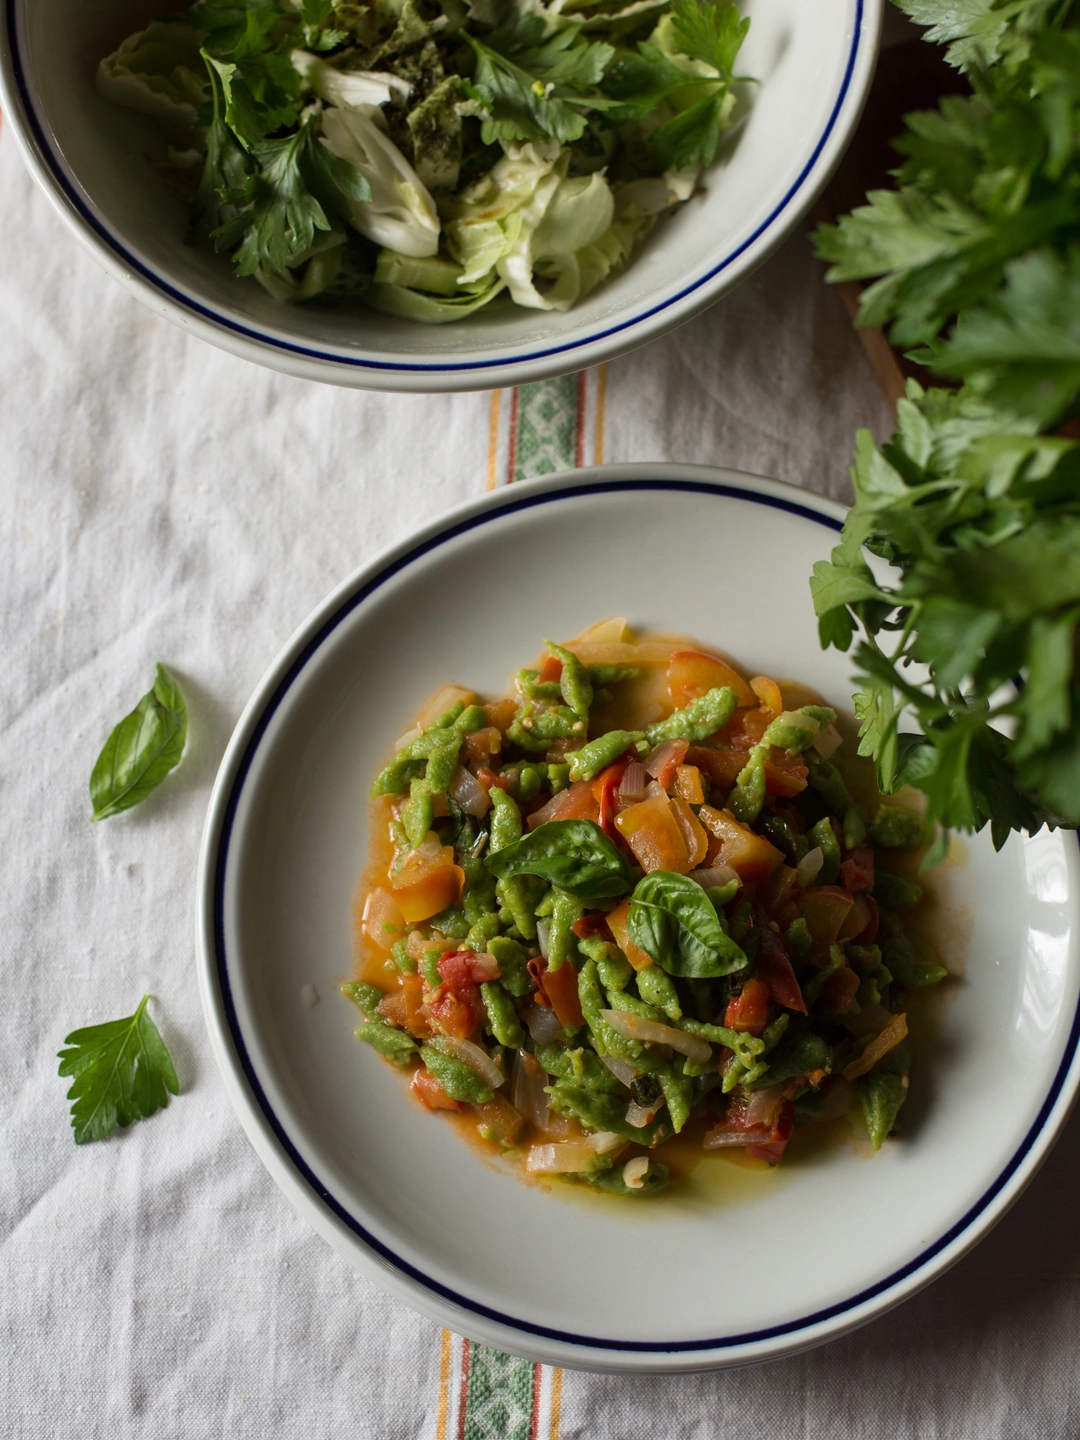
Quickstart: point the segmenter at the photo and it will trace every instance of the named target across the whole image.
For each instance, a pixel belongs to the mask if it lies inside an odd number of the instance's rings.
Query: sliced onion
[[[541,1045],[551,1043],[563,1034],[563,1027],[553,1009],[542,1006],[532,1005],[523,1010],[521,1017],[535,1043]]]
[[[418,738],[422,733],[421,727],[418,725],[403,733],[394,743],[393,749],[395,753],[399,752]]]
[[[658,776],[670,765],[671,757],[678,754],[681,759],[686,752],[686,743],[681,740],[668,740],[661,743],[647,755],[643,763],[647,773],[654,778]]]
[[[688,877],[706,889],[717,887],[721,888],[727,885],[730,881],[739,879],[736,872],[726,865],[718,865],[691,871]]]
[[[551,927],[550,921],[543,919],[537,920],[537,943],[542,957],[547,960],[549,952],[549,947]]]
[[[442,1036],[440,1047],[471,1068],[491,1089],[496,1089],[503,1084],[505,1078],[502,1071],[485,1051],[471,1041],[455,1039],[447,1036]]]
[[[743,1132],[731,1130],[723,1130],[718,1128],[706,1133],[703,1142],[703,1149],[709,1150],[739,1146],[744,1146],[750,1143],[754,1143],[754,1137],[750,1136]]]
[[[667,1046],[700,1063],[706,1063],[711,1057],[711,1048],[707,1041],[670,1026],[620,1011],[605,1009],[600,1012],[603,1018],[624,1038],[646,1043],[655,1043]]]
[[[645,792],[645,799],[649,800],[660,797],[666,801],[668,798],[667,793],[659,783],[655,780],[651,780],[647,786]]]
[[[630,803],[636,803],[644,799],[645,789],[645,767],[640,761],[633,761],[627,766],[617,792],[620,799]]]
[[[628,1188],[635,1189],[643,1188],[644,1180],[649,1168],[649,1159],[644,1156],[638,1156],[627,1162],[622,1171],[623,1182]]]
[[[532,1174],[552,1174],[579,1173],[589,1168],[596,1153],[586,1141],[568,1141],[560,1143],[551,1143],[531,1146],[526,1159],[526,1169]]]
[[[609,1053],[598,1057],[605,1066],[621,1083],[630,1088],[633,1080],[641,1072],[624,1059]]]
[[[773,1128],[781,1104],[784,1098],[785,1084],[778,1084],[752,1093],[746,1112],[745,1121],[747,1128],[755,1126],[767,1126]]]
[[[413,960],[420,961],[428,951],[437,951],[441,954],[446,953],[448,949],[454,949],[456,943],[438,935],[432,938],[425,938],[420,930],[411,930],[406,941],[406,952]]]
[[[493,955],[487,952],[473,952],[473,963],[481,968],[485,973],[488,980],[494,980],[499,978],[502,973],[498,962]]]
[[[822,728],[811,743],[813,748],[826,760],[843,744],[842,737],[833,723]]]
[[[824,860],[822,849],[819,845],[807,852],[799,862],[795,874],[796,883],[803,889],[810,888],[815,882],[822,867]]]
[[[586,1141],[596,1154],[609,1154],[616,1151],[626,1143],[622,1137],[614,1132],[599,1131],[586,1136]]]
[[[363,930],[367,938],[388,953],[401,935],[406,923],[399,907],[392,894],[384,887],[378,886],[369,893],[365,902],[362,918]]]
[[[634,1128],[643,1128],[649,1124],[665,1103],[665,1098],[661,1095],[657,1100],[648,1106],[642,1106],[633,1100],[629,1105],[625,1117],[626,1123]]]
[[[490,797],[475,775],[463,766],[459,766],[449,788],[449,793],[466,812],[480,819],[486,815],[491,806]]]
[[[556,818],[564,803],[565,791],[559,791],[541,808],[528,816],[527,824],[530,831],[534,830],[551,819]]]
[[[548,1081],[548,1076],[534,1056],[524,1049],[519,1049],[515,1055],[511,1071],[511,1102],[516,1110],[523,1115],[535,1126],[542,1131],[547,1129],[550,1118],[549,1100],[544,1088]]]

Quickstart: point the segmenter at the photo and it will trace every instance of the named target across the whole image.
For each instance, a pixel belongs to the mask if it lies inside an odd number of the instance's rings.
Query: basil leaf
[[[536,875],[579,899],[609,898],[625,894],[632,887],[632,876],[628,862],[600,826],[589,820],[576,819],[543,823],[536,830],[487,857],[487,868],[501,880],[520,873]]]
[[[181,691],[171,674],[159,662],[153,688],[139,702],[135,709],[114,728],[94,766],[89,785],[94,821],[117,814],[139,803],[149,795],[178,763],[183,753],[187,730],[187,710]]]
[[[631,897],[627,926],[631,941],[669,973],[688,978],[709,978],[722,976],[746,967],[747,957],[737,944],[726,934],[706,893],[695,881],[674,872],[654,871],[638,883]]]

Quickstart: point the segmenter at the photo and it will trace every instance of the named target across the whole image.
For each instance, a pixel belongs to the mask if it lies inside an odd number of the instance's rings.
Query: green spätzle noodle
[[[676,986],[670,975],[658,965],[652,965],[637,973],[637,988],[642,1000],[661,1011],[671,1020],[680,1020],[683,1014]]]
[[[552,888],[553,899],[547,961],[549,970],[556,971],[578,954],[577,940],[573,932],[573,925],[583,917],[585,908],[583,902],[557,888]]]
[[[580,717],[586,717],[593,702],[593,687],[586,668],[572,651],[550,641],[545,641],[546,647],[553,656],[562,661],[562,670],[560,680],[561,693],[566,705]]]
[[[610,731],[568,755],[570,781],[591,780],[620,756],[627,749],[636,746],[637,742],[644,739],[644,732],[616,730]]]
[[[767,752],[760,744],[752,749],[747,763],[737,777],[736,784],[728,799],[728,809],[735,818],[746,825],[756,820],[764,803],[766,787],[764,765]]]
[[[492,937],[488,944],[488,950],[499,964],[501,985],[513,996],[520,997],[529,993],[535,987],[527,969],[528,954],[524,946],[517,941],[505,935]]]
[[[844,847],[849,850],[856,849],[865,842],[867,835],[867,820],[865,808],[860,804],[854,802],[843,817],[843,837]]]
[[[517,803],[512,796],[497,786],[493,786],[490,792],[492,807],[488,853],[495,853],[521,838],[522,834],[522,820],[520,810]]]
[[[884,848],[913,848],[920,844],[924,835],[924,825],[919,817],[897,806],[880,804],[869,827],[869,836],[874,843]]]
[[[811,843],[822,850],[823,861],[816,883],[820,885],[835,885],[839,876],[842,855],[840,845],[827,815],[816,823],[809,832]]]
[[[403,825],[409,842],[413,849],[419,848],[433,823],[434,811],[431,789],[426,778],[416,777],[411,781],[409,798],[401,809],[400,818]]]
[[[358,1027],[355,1033],[356,1037],[367,1042],[382,1055],[396,1065],[403,1067],[408,1064],[418,1047],[415,1042],[405,1031],[377,1022],[368,1022]]]
[[[385,998],[384,992],[375,986],[359,982],[347,982],[341,986],[341,993],[355,1004],[366,1017],[375,1015],[378,1004]]]
[[[536,908],[546,889],[545,882],[538,877],[522,874],[497,880],[495,888],[499,902],[512,915],[514,926],[527,941],[535,941],[537,936],[536,923]]]
[[[493,1092],[469,1066],[455,1056],[448,1054],[440,1048],[440,1042],[436,1040],[421,1047],[421,1058],[428,1069],[451,1098],[465,1103],[484,1104],[493,1099]]]
[[[654,746],[665,740],[684,738],[692,742],[703,740],[723,728],[736,710],[737,695],[729,686],[715,687],[685,708],[675,712],[665,720],[648,727],[646,734],[649,744]]]
[[[691,1109],[693,1097],[693,1089],[692,1078],[684,1074],[674,1066],[669,1073],[658,1078],[665,1097],[673,1130],[677,1134],[681,1131]]]
[[[483,982],[480,987],[481,994],[487,1014],[489,1027],[499,1044],[512,1048],[518,1048],[524,1044],[525,1035],[509,995],[498,982]]]
[[[478,952],[483,952],[487,950],[492,939],[500,933],[501,923],[499,916],[496,912],[489,912],[484,915],[471,927],[465,940],[463,948]]]
[[[606,1022],[601,1013],[606,1006],[606,997],[601,988],[595,960],[587,959],[578,974],[578,992],[583,1016],[593,1037],[598,1056],[609,1053],[633,1063],[637,1062],[642,1054],[642,1047],[636,1042],[624,1039]]]

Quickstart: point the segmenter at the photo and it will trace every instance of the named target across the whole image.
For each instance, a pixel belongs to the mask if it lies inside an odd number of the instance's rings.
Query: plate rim
[[[600,325],[585,336],[492,358],[444,361],[395,361],[326,351],[242,323],[220,309],[185,292],[131,251],[106,221],[73,174],[69,176],[61,151],[35,101],[35,92],[19,45],[20,11],[29,0],[5,0],[0,15],[0,98],[30,171],[74,234],[115,280],[170,321],[235,354],[285,372],[322,378],[349,386],[423,392],[425,380],[444,390],[489,388],[584,368],[636,347],[693,317],[736,285],[774,252],[811,208],[844,153],[865,105],[879,52],[884,0],[855,0],[852,34],[842,76],[827,118],[799,174],[755,230],[697,280],[659,303],[637,310],[616,324]]]
[[[360,1271],[436,1321],[505,1350],[547,1363],[592,1370],[669,1373],[720,1368],[778,1357],[839,1337],[912,1296],[962,1257],[1003,1217],[1045,1160],[1073,1106],[1080,1083],[1080,997],[1058,1068],[1033,1122],[1012,1156],[966,1213],[903,1266],[852,1296],[792,1321],[740,1335],[662,1342],[609,1340],[533,1324],[474,1301],[420,1271],[369,1232],[322,1183],[300,1155],[266,1097],[247,1053],[228,989],[228,966],[221,916],[231,828],[247,776],[273,715],[296,679],[330,634],[380,585],[447,541],[501,516],[573,496],[617,489],[670,489],[718,495],[777,508],[838,531],[847,510],[834,501],[783,482],[717,467],[639,463],[581,468],[503,487],[443,513],[355,570],[312,611],[268,667],[244,709],[221,762],[207,814],[198,870],[197,945],[199,988],[212,1049],[236,1114],[261,1160],[300,1216]]]

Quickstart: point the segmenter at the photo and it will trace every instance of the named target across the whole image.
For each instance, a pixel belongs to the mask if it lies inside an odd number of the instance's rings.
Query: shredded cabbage
[[[114,53],[100,61],[95,80],[97,91],[112,103],[153,116],[170,142],[182,150],[203,150],[204,133],[197,124],[199,110],[207,94],[206,68],[200,54],[201,32],[187,25],[156,21],[125,39]]]

